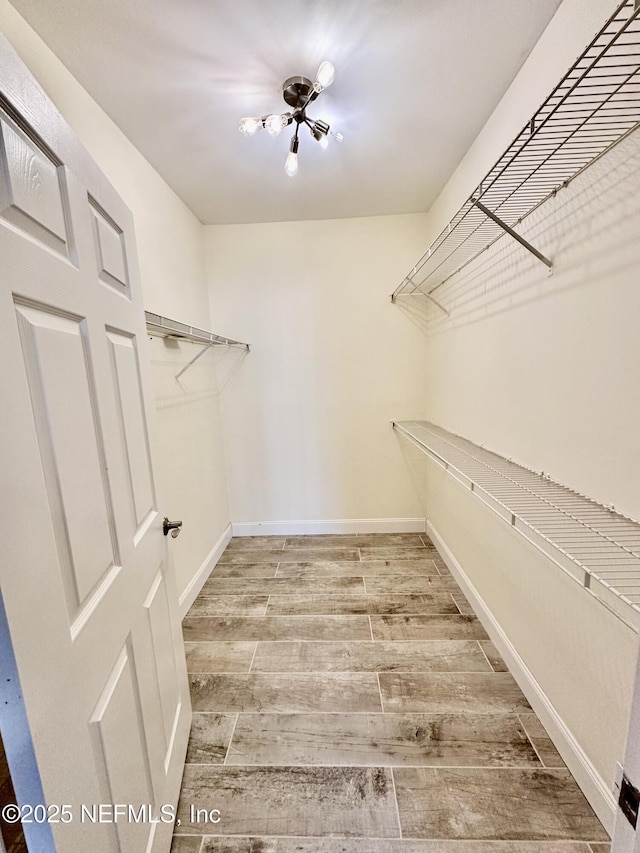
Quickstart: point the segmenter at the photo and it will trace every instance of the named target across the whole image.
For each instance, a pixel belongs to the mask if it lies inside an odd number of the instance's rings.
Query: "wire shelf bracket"
[[[446,283],[507,232],[551,270],[551,261],[514,230],[527,216],[640,126],[640,0],[623,0],[611,17],[547,98],[393,293],[390,300],[411,295],[426,297],[450,317],[455,297]]]
[[[478,200],[472,197],[471,201],[476,207],[537,258],[547,266],[551,272],[553,265],[551,261],[534,247],[526,240],[509,226],[499,217]]]
[[[174,377],[177,379],[184,373],[211,348],[215,344],[213,342],[206,344]]]
[[[145,318],[147,330],[149,334],[172,339],[204,344],[203,348],[176,374],[176,380],[202,357],[211,347],[220,346],[241,348],[249,351],[251,345],[204,330],[146,311]]]

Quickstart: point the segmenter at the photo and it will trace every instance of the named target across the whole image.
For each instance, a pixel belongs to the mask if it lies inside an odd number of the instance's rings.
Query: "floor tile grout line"
[[[457,711],[445,710],[419,711],[406,711],[402,710],[385,712],[385,716],[390,718],[397,717],[427,717],[431,718],[452,717],[473,717],[509,719],[515,723],[523,712],[516,710],[490,710],[485,712],[476,710],[461,710]],[[240,713],[246,716],[279,715],[279,714],[301,716],[357,716],[368,715],[379,716],[380,712],[375,710],[355,711],[306,710],[302,711],[266,711],[259,709],[254,711],[242,711],[194,710],[192,714],[233,716]],[[549,770],[558,770],[569,769],[565,766],[561,767],[548,767]]]
[[[371,640],[375,642],[375,640],[373,632],[373,628],[370,614],[367,614],[367,618],[369,623],[369,627],[371,635]]]
[[[200,671],[192,671],[188,674],[200,676],[207,675],[243,676],[248,675],[310,676],[315,675],[325,677],[329,675],[360,675],[375,674],[411,676],[422,675],[485,675],[489,676],[496,673],[475,669],[457,669],[453,670],[431,669],[384,669],[380,670],[372,669],[330,670],[322,669],[310,669],[306,670],[253,670],[249,672],[245,671],[222,671],[218,670]],[[510,673],[500,673],[505,676]]]
[[[450,582],[442,575],[427,574],[414,571],[410,574],[393,570],[389,572],[374,574],[367,573],[366,568],[367,564],[363,562],[362,566],[354,567],[354,574],[347,575],[343,573],[331,575],[328,571],[321,574],[314,574],[313,569],[306,569],[302,574],[292,575],[235,575],[231,577],[223,576],[213,577],[214,582],[219,585],[221,581],[232,581],[240,585],[252,581],[265,581],[282,580],[297,581],[301,580],[324,581],[342,581],[365,577],[371,580],[385,580],[392,577],[396,582],[401,578],[406,581],[410,578],[412,580],[428,578],[432,580]],[[278,563],[278,566],[288,566],[290,563]],[[458,582],[455,587],[460,588]],[[257,595],[260,593],[251,593]]]
[[[261,561],[249,560],[217,563],[207,579],[217,579],[226,576],[215,572],[216,568],[231,569],[238,569],[250,566],[257,569],[264,569],[270,564],[276,563],[294,566],[301,564],[310,565],[316,563],[344,563],[350,565],[376,563],[394,563],[402,566],[413,563],[434,563],[436,574],[443,575],[434,559],[429,557],[415,557],[406,558],[380,555],[376,558],[333,559],[321,560],[300,559],[296,560],[277,560],[273,559]]]
[[[204,767],[224,769],[249,768],[290,768],[313,769],[359,769],[364,770],[373,768],[395,770],[415,769],[436,770],[452,770],[489,771],[497,773],[516,770],[532,773],[540,773],[541,768],[527,764],[484,765],[462,764],[457,765],[445,764],[403,764],[391,763],[387,764],[371,763],[338,764],[332,763],[298,763],[290,762],[281,764],[275,763],[266,764],[259,762],[253,763],[245,761],[241,763],[233,764],[206,762],[189,762],[187,766],[192,767]],[[558,771],[569,772],[563,768],[543,768],[550,773]],[[456,839],[460,841],[473,841],[477,839]],[[506,841],[510,839],[500,839]]]
[[[230,597],[245,598],[250,597],[248,598],[262,597],[268,593],[222,593],[213,591],[211,594],[200,592],[198,596],[199,599],[204,598],[225,598]]]
[[[225,757],[221,765],[217,766],[234,766],[226,764],[228,759],[231,747],[237,726],[240,714],[240,712],[236,712],[236,718],[234,722],[232,731],[227,748],[225,753]]]
[[[398,824],[399,839],[403,839],[402,827],[400,817],[399,806],[396,787],[395,780],[394,767],[389,767],[391,775],[393,791],[394,800],[396,808],[396,813]]]
[[[482,640],[471,638],[459,638],[433,637],[413,639],[388,639],[376,640],[374,636],[366,638],[362,637],[350,639],[330,639],[314,638],[307,640],[300,638],[262,640],[256,637],[246,641],[234,640],[184,640],[185,645],[215,644],[220,645],[249,645],[256,642],[271,643],[288,643],[293,644],[313,642],[319,645],[328,644],[339,644],[358,645],[375,643],[376,645],[387,644],[394,646],[398,644],[406,649],[406,644],[423,645],[433,647],[437,644],[442,647],[445,643],[447,648],[462,650],[462,643],[468,651],[473,651],[478,644],[483,657],[487,659],[481,644]],[[371,628],[371,616],[363,614],[369,621],[369,625]]]
[[[460,606],[456,600],[455,596],[452,592],[451,594],[451,598],[460,615],[464,615],[462,611]]]
[[[201,845],[205,842],[211,843],[213,841],[226,841],[230,840],[235,841],[239,840],[248,842],[248,838],[262,840],[266,838],[278,841],[283,840],[289,842],[291,841],[298,842],[302,839],[306,842],[316,842],[321,843],[328,838],[324,835],[294,836],[290,835],[288,836],[269,834],[264,834],[257,836],[245,836],[216,834],[212,835],[196,836],[202,839]],[[395,838],[367,836],[348,836],[331,836],[332,839],[342,842],[357,841],[369,844],[376,844],[393,842],[398,845],[397,849],[394,845],[393,850],[400,852],[406,842],[415,843],[426,840],[415,838]],[[595,853],[596,849],[583,840],[567,839],[563,838],[561,844],[571,846],[571,853],[578,848],[581,853]],[[507,853],[513,848],[505,846],[509,843],[503,840],[495,841],[495,849],[494,853]],[[540,853],[548,849],[549,851],[559,849],[555,847],[553,843],[542,842],[543,846],[540,847]],[[174,837],[186,839],[196,837],[192,834],[182,833],[179,829]],[[200,846],[194,853],[207,853],[207,850],[213,851],[213,848],[209,847]],[[465,847],[469,841],[463,839],[462,841]],[[602,845],[604,842],[593,842],[593,843]],[[563,850],[569,850],[568,847],[563,846]],[[243,850],[248,850],[249,848],[242,847]],[[360,851],[366,849],[358,847]],[[610,850],[610,845],[605,849]],[[381,849],[376,846],[376,850]]]
[[[371,615],[443,615],[447,615],[447,610],[432,610],[433,607],[450,607],[450,603],[441,601],[429,602],[410,602],[393,602],[387,603],[387,609],[378,614],[374,609]],[[241,608],[235,613],[224,612],[220,613],[209,613],[199,618],[214,618],[219,615],[238,615],[255,616],[260,614],[245,612],[247,607],[252,608],[262,606],[265,602],[238,602],[228,601],[238,596],[224,594],[219,596],[206,596],[200,599],[201,606],[211,608],[216,606],[212,602],[220,601],[222,608]],[[356,607],[356,611],[348,610],[344,614],[338,613],[332,614],[331,610],[321,610],[317,613],[284,613],[275,615],[292,616],[299,615],[303,616],[310,615],[328,616],[333,615],[367,615],[369,611],[362,612],[362,608],[367,602],[375,604],[378,593],[370,593],[366,594],[361,591],[357,593],[347,593],[351,599],[357,596],[365,597],[363,602],[357,601],[343,601],[343,607]],[[273,592],[257,596],[249,595],[243,597],[249,599],[275,597],[283,600],[276,602],[282,606],[295,607],[296,605],[305,606],[325,604],[333,607],[338,601],[318,602],[313,600],[297,601],[291,599],[308,596],[294,593],[284,595],[279,592]],[[424,608],[422,610],[394,611],[393,604],[400,605],[411,605]],[[333,599],[343,599],[342,595],[329,594]],[[324,597],[325,593],[310,593],[309,595]],[[459,615],[449,609],[448,615]],[[197,611],[190,618],[199,617]]]
[[[489,659],[480,640],[476,640],[481,652],[484,656],[492,672],[497,672],[497,671]]]
[[[474,614],[467,614],[440,612],[423,612],[418,611],[410,613],[396,613],[392,612],[388,613],[351,613],[337,614],[333,613],[305,614],[277,614],[274,616],[263,616],[223,613],[213,615],[191,616],[185,617],[185,621],[188,619],[217,619],[231,617],[252,619],[275,618],[295,619],[300,618],[321,618],[325,617],[348,618],[355,618],[369,615],[374,616],[380,616],[403,617],[407,616],[440,617],[445,616],[449,617],[453,616],[457,617],[461,615],[472,615],[477,619]]]
[[[378,686],[379,695],[381,708],[381,713],[384,714],[386,713],[384,704],[384,700],[381,688],[380,677],[380,673],[376,671],[376,678]]]
[[[543,768],[548,769],[562,769],[560,768],[547,768],[535,744],[533,739],[529,733],[526,726],[525,722],[521,719],[521,714],[516,714],[518,720],[523,729],[524,732],[527,739],[531,745]]]
[[[227,597],[261,597],[267,595],[280,595],[283,597],[288,597],[329,596],[334,598],[339,597],[354,597],[362,594],[362,592],[342,590],[336,592],[300,592],[282,593],[278,592],[274,593],[231,593],[225,594],[217,593],[201,596],[206,597],[224,598]],[[373,596],[385,597],[390,595],[396,597],[429,596],[436,596],[455,595],[462,594],[461,590],[441,589],[435,592],[392,592],[370,593]],[[297,577],[295,578],[279,578],[295,581],[302,579]],[[362,578],[366,576],[361,574],[352,577]]]
[[[473,616],[476,614],[463,614],[459,612],[452,613],[449,611],[436,611],[413,610],[405,612],[384,611],[368,613],[364,611],[332,612],[317,612],[294,614],[286,612],[282,613],[271,611],[268,615],[269,617],[298,618],[316,617],[363,616],[369,615],[374,616],[457,616],[464,615]],[[241,612],[230,612],[226,611],[201,617],[196,616],[192,618],[222,618],[226,617],[249,618],[263,618],[263,616],[254,614],[248,614]]]
[[[335,640],[314,637],[309,639],[301,638],[259,640],[254,638],[244,640],[230,640],[226,639],[216,640],[184,640],[184,646],[205,645],[243,645],[247,646],[257,642],[266,643],[310,643],[319,644],[328,643],[369,644],[373,642],[377,644],[390,643],[397,644],[404,646],[411,643],[420,644],[447,643],[455,644],[464,643],[473,645],[481,641],[471,638],[452,639],[437,637],[410,639],[381,639],[360,637]],[[494,670],[494,672],[504,672],[504,670]]]
[[[253,655],[249,666],[248,673],[251,673],[257,652],[258,646],[260,641],[255,641],[255,643]]]
[[[514,715],[513,711],[500,712],[462,711],[451,712],[447,711],[383,711],[372,709],[356,711],[352,710],[332,711],[326,710],[320,711],[292,709],[286,710],[264,710],[260,705],[251,710],[242,709],[210,710],[197,709],[191,712],[195,715],[232,716],[239,713],[245,716],[260,716],[267,715],[276,717],[281,716],[345,716],[404,717],[438,717],[465,716],[469,715],[477,717],[510,716]],[[570,772],[566,766],[559,767],[545,767],[541,769],[552,771],[563,771]],[[529,767],[533,770],[542,768],[539,767]],[[489,766],[483,766],[487,769],[494,769]],[[450,767],[455,765],[440,765]]]
[[[378,576],[360,574],[345,576],[317,576],[311,579],[298,576],[289,576],[281,575],[277,577],[263,578],[223,578],[219,580],[241,580],[240,589],[244,588],[248,581],[261,580],[273,581],[277,580],[290,581],[293,587],[297,581],[307,581],[312,580],[320,588],[315,588],[309,583],[310,588],[300,591],[300,587],[292,591],[287,591],[277,587],[271,593],[263,592],[240,592],[233,589],[227,592],[210,588],[199,593],[198,598],[257,597],[272,594],[286,596],[329,595],[342,596],[363,594],[362,589],[339,584],[326,584],[330,589],[322,589],[326,581],[338,581],[361,582],[366,586],[367,579],[375,587],[379,580]],[[390,575],[386,577],[397,579],[400,585],[410,580],[414,582],[418,578],[422,581],[427,579],[427,585],[419,589],[398,591],[393,589],[368,591],[367,594],[378,596],[396,595],[443,595],[447,593],[459,594],[450,584],[443,586],[433,584],[433,580],[439,580],[439,576],[419,575]]]
[[[474,839],[428,839],[415,837],[399,838],[393,838],[369,835],[365,836],[341,835],[330,836],[322,835],[285,835],[269,833],[256,836],[220,833],[213,835],[197,835],[192,832],[177,832],[175,837],[184,838],[222,839],[243,840],[250,838],[262,838],[290,840],[297,840],[301,839],[311,841],[330,839],[340,842],[358,841],[367,842],[382,842],[386,843],[404,841],[411,843],[420,843],[426,841],[436,841],[443,840],[465,845],[475,845],[479,842]],[[610,844],[610,842],[596,841],[588,842],[583,839],[575,838],[563,838],[558,840],[526,841],[520,843],[533,843],[540,847],[540,853],[547,849],[551,850],[559,844],[566,845],[579,845],[588,853],[587,849],[596,844]],[[503,839],[497,839],[492,842],[498,851],[512,849],[513,842]]]
[[[427,612],[423,611],[393,612],[374,612],[369,614],[365,612],[322,612],[298,614],[271,612],[263,615],[247,613],[243,611],[222,611],[217,613],[204,615],[195,615],[189,618],[199,619],[250,618],[254,619],[269,618],[302,619],[313,617],[322,619],[328,617],[361,617],[369,615],[374,616],[396,616],[400,617],[431,616],[472,616],[476,614],[462,614],[458,612],[453,613],[445,611]],[[196,640],[189,640],[186,642],[199,642]]]

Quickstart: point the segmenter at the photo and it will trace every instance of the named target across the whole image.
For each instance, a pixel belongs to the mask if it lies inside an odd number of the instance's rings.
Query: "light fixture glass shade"
[[[335,68],[332,62],[324,60],[320,65],[318,69],[313,87],[316,92],[320,92],[322,91],[332,84],[335,78]]]
[[[288,122],[288,116],[284,114],[270,114],[265,120],[264,125],[267,131],[271,136],[276,137],[280,134],[284,127],[286,127]]]
[[[286,159],[285,164],[285,172],[289,177],[293,177],[297,175],[298,171],[298,156],[297,152],[290,151]]]
[[[263,127],[263,123],[262,118],[252,117],[245,117],[240,119],[238,130],[246,137],[252,136]]]

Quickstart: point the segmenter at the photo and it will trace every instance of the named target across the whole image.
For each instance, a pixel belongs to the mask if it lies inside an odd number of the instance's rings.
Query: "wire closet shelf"
[[[551,269],[553,263],[514,230],[523,219],[640,125],[640,0],[624,0],[602,29],[488,173],[390,297],[415,295],[426,297],[445,313],[450,314],[451,305],[447,298],[447,283],[505,233],[509,233]]]
[[[245,343],[182,323],[145,310],[145,320],[148,333],[152,335],[203,344],[203,349],[199,352],[175,375],[177,379],[213,346],[237,347],[249,351],[250,345]]]
[[[640,632],[640,524],[556,482],[430,423],[421,421],[394,422],[394,428],[472,492],[481,501],[574,579],[635,630]]]

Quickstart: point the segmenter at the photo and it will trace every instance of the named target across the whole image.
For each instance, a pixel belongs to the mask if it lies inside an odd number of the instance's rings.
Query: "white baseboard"
[[[542,723],[582,791],[607,831],[612,834],[617,807],[613,793],[562,719],[541,686],[503,630],[468,577],[431,522],[427,521],[427,533],[468,599],[483,626],[505,661],[511,673]]]
[[[352,519],[256,522],[232,522],[233,536],[277,535],[284,536],[316,534],[396,533],[426,532],[425,520],[422,516],[417,518],[363,519]]]
[[[210,574],[226,547],[232,536],[232,525],[229,524],[212,549],[185,590],[179,598],[179,607],[180,619],[182,620],[192,605]]]

